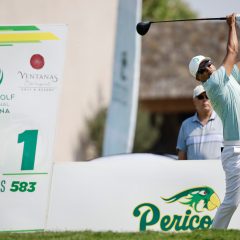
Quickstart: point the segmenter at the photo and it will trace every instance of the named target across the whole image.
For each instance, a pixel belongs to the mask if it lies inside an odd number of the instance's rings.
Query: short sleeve
[[[182,124],[179,132],[177,143],[176,149],[186,152],[187,150],[186,144],[186,140],[184,128],[184,124]]]
[[[232,75],[238,82],[239,84],[240,82],[240,71],[237,65],[234,65],[233,69],[231,75],[232,73]]]
[[[213,95],[217,93],[226,83],[226,82],[229,78],[226,77],[226,72],[224,66],[221,66],[219,69],[212,73],[212,74],[208,80],[204,82],[203,81],[203,86],[206,91],[208,95]]]

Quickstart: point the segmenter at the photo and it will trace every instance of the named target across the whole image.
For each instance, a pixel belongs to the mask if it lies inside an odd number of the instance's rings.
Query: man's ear
[[[199,79],[199,74],[197,72],[196,77],[197,82],[198,81],[202,81]]]
[[[196,80],[200,82],[203,82],[205,79],[204,80],[202,76],[204,75],[198,74],[196,76]]]

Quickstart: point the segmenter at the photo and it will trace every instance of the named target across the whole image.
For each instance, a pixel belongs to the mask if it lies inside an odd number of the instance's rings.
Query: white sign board
[[[221,161],[217,160],[180,161],[161,156],[149,154],[127,154],[97,159],[89,162],[68,163],[58,164],[54,165],[51,197],[47,230],[68,230],[117,231],[142,231],[151,230],[169,232],[173,231],[176,232],[189,231],[195,229],[207,229],[211,226],[212,220],[219,205],[223,200],[225,188],[224,179],[224,173],[221,165]],[[233,228],[240,229],[240,209],[238,209],[231,221],[229,228]]]
[[[22,231],[43,230],[45,225],[48,207],[49,189],[52,171],[52,160],[57,108],[58,99],[62,76],[62,72],[64,63],[64,55],[66,31],[66,25],[39,25],[25,26],[20,25],[16,26],[0,26],[0,142],[1,146],[0,157],[0,210],[1,214],[0,223],[0,231],[7,231],[11,230]]]

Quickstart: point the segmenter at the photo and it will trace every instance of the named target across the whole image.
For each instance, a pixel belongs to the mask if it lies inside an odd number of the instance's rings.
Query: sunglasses
[[[212,65],[212,61],[211,60],[207,60],[209,61],[206,61],[206,63],[198,69],[197,74],[203,74],[205,72],[206,68],[211,66]]]
[[[196,97],[198,100],[208,99],[208,96],[206,95],[200,95]]]

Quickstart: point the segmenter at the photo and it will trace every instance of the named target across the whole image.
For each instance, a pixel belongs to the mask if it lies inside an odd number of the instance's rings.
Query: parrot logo
[[[0,85],[2,83],[3,79],[3,73],[1,69],[0,70]]]
[[[205,186],[203,187],[198,187],[185,190],[169,198],[165,198],[161,197],[162,199],[168,203],[172,203],[176,201],[177,201],[182,204],[190,206],[193,209],[197,212],[202,212],[206,210],[211,211],[220,206],[220,200],[218,196],[212,188]]]

